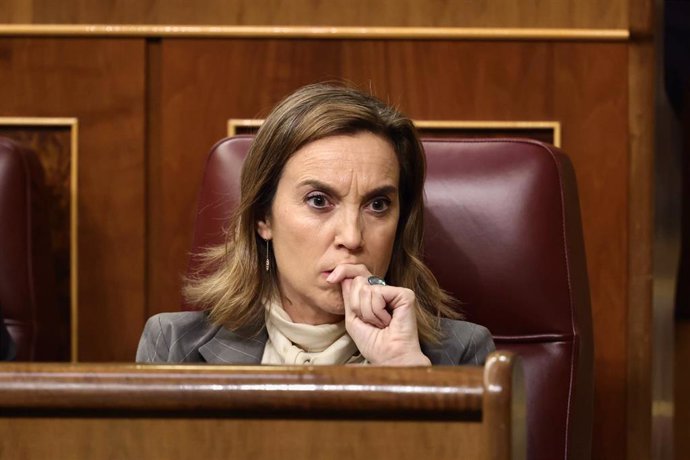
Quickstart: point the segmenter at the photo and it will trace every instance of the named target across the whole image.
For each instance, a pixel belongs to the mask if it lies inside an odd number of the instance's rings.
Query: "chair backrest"
[[[465,140],[424,140],[428,166],[426,185],[425,259],[443,287],[460,300],[467,319],[486,326],[491,330],[498,348],[518,352],[524,363],[527,404],[528,459],[577,459],[590,457],[593,396],[593,359],[590,300],[576,182],[572,166],[567,157],[555,147],[535,141],[520,139],[469,139]],[[224,241],[223,229],[229,213],[238,203],[241,165],[252,140],[252,136],[240,136],[219,141],[208,156],[201,192],[192,251]]]
[[[0,309],[6,327],[16,346],[16,361],[69,361],[69,319],[66,312],[60,312],[57,301],[54,261],[51,248],[51,235],[47,208],[43,170],[35,153],[10,139],[0,138]]]

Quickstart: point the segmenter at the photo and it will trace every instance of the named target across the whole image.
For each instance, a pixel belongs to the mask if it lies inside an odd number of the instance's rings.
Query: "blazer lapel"
[[[199,348],[199,352],[206,362],[213,364],[260,364],[268,337],[265,325],[258,334],[254,336],[246,336],[238,332],[231,331],[225,328],[220,327],[214,338]]]

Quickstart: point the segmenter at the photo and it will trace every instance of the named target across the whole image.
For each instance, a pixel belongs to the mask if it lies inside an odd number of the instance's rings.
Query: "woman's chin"
[[[321,309],[327,312],[332,314],[344,316],[345,312],[344,305],[341,293],[339,289],[337,292],[329,292],[329,295],[325,298],[320,306]]]
[[[341,301],[341,303],[335,304],[325,304],[320,307],[323,311],[331,315],[334,315],[342,317],[345,313],[344,306]]]
[[[318,315],[320,318],[319,323],[334,323],[339,322],[343,320],[345,315],[344,306],[341,301],[339,302],[329,302],[325,301],[319,304],[318,309],[322,312]]]
[[[314,318],[307,322],[313,324],[332,324],[340,322],[344,320],[344,310],[342,307],[338,308],[337,306],[320,306],[320,313],[316,314]]]

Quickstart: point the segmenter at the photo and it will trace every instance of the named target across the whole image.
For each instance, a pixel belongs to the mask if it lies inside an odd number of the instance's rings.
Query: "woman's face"
[[[399,216],[399,166],[393,147],[382,137],[366,132],[353,135],[337,135],[312,142],[299,150],[289,159],[282,172],[269,216],[257,223],[257,231],[263,239],[270,239],[276,262],[282,306],[295,322],[314,324],[334,323],[343,319],[343,303],[340,285],[327,283],[326,278],[338,264],[364,264],[372,274],[382,277],[386,274],[391,257]]]

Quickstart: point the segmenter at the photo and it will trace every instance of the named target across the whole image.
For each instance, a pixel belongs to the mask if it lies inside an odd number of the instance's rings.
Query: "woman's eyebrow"
[[[336,189],[326,183],[313,179],[306,179],[298,183],[298,188],[308,186],[324,192],[331,196],[340,198],[340,196]],[[398,188],[394,185],[383,185],[372,190],[366,193],[365,200],[369,200],[378,196],[389,195],[394,195],[398,193]]]
[[[398,188],[393,185],[383,185],[385,186],[378,187],[368,192],[365,196],[365,201],[381,196],[396,195],[398,192]]]
[[[307,179],[298,183],[297,186],[299,188],[306,186],[322,191],[331,196],[338,197],[339,195],[337,191],[331,186],[323,182],[313,179]]]

